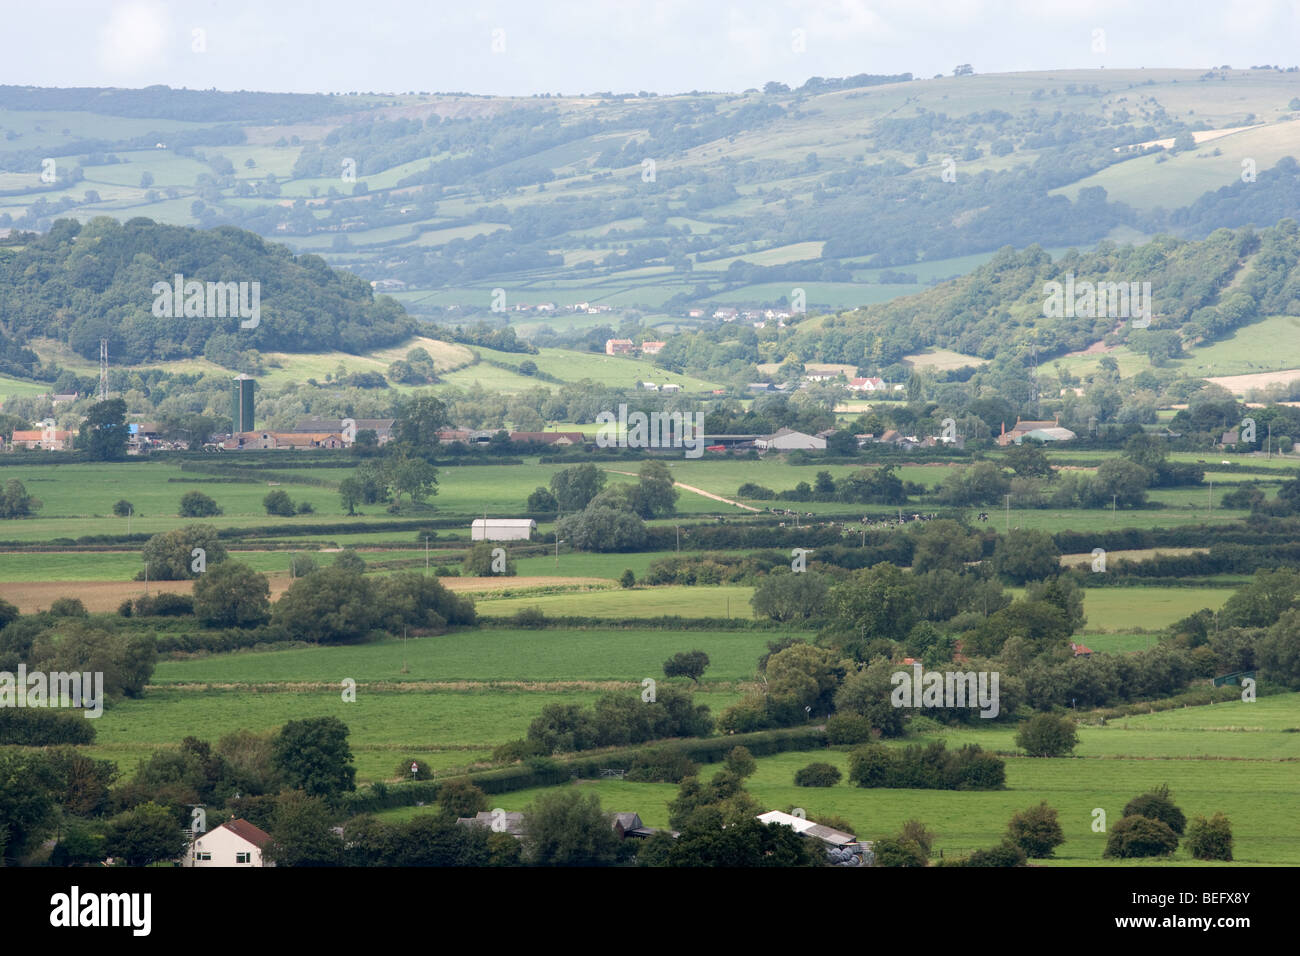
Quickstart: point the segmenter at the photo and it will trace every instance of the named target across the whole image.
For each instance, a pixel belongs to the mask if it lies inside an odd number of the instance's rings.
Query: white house
[[[471,539],[475,541],[529,540],[531,535],[537,528],[537,521],[523,517],[522,519],[475,519],[472,524]]]
[[[270,835],[256,826],[243,819],[232,819],[211,831],[201,834],[194,839],[183,865],[187,867],[255,867],[272,866],[275,864],[263,862],[263,849],[270,840]]]
[[[858,377],[850,380],[845,386],[849,391],[864,392],[871,392],[885,389],[885,383],[878,377]]]

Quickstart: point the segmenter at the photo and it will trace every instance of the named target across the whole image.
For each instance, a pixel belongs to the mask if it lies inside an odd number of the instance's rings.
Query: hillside
[[[394,295],[414,313],[442,320],[492,307],[494,289],[503,289],[508,318],[536,332],[595,324],[586,313],[539,313],[534,306],[591,301],[641,313],[653,324],[683,325],[688,306],[777,304],[803,288],[810,308],[846,308],[887,301],[924,283],[965,273],[1005,245],[1088,248],[1103,240],[1169,233],[1199,238],[1222,226],[1267,225],[1300,213],[1294,170],[1269,175],[1294,150],[1300,74],[1275,70],[1164,70],[1044,71],[937,78],[863,75],[733,93],[507,98],[428,94],[335,97],[207,93],[159,89],[91,96],[82,91],[0,89],[0,228],[47,228],[56,217],[141,216],[176,225],[237,225],[373,279],[393,279]]]
[[[56,340],[84,358],[98,357],[100,338],[107,338],[110,353],[125,364],[200,357],[231,367],[240,353],[250,351],[318,351],[322,346],[354,352],[395,344],[410,336],[416,326],[395,302],[373,294],[369,284],[350,273],[337,271],[315,256],[295,257],[288,249],[231,226],[209,230],[161,225],[139,218],[122,223],[100,216],[84,226],[73,220],[60,220],[50,232],[0,245],[0,322],[9,335],[23,341],[39,335]],[[240,284],[238,304],[250,308],[235,315],[234,302],[217,300],[206,287],[193,297],[188,282]],[[184,276],[184,294],[173,305],[175,276]]]

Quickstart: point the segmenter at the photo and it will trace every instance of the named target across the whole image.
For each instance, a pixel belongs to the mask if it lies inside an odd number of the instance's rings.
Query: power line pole
[[[107,400],[108,390],[108,338],[100,338],[100,373],[99,400],[102,402]]]

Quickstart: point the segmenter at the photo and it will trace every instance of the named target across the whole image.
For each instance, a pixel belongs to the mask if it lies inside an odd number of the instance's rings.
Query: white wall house
[[[473,541],[491,541],[528,540],[537,527],[536,520],[525,518],[519,519],[475,519],[472,524],[471,537]]]
[[[259,867],[274,865],[263,861],[262,850],[270,840],[269,834],[245,820],[237,819],[227,822],[207,833],[200,834],[192,843],[183,865],[187,867]]]

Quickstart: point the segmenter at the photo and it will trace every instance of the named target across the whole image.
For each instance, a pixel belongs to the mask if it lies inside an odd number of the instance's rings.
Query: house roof
[[[473,520],[472,527],[477,528],[486,526],[495,528],[514,527],[521,527],[536,528],[536,521],[529,518],[518,518],[488,519],[478,518]]]
[[[221,828],[229,830],[246,841],[260,848],[264,847],[271,839],[270,835],[253,824],[243,819],[233,819],[222,824]]]

